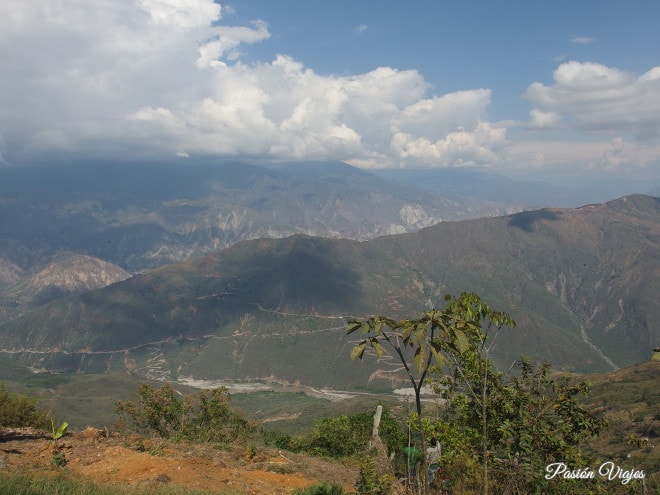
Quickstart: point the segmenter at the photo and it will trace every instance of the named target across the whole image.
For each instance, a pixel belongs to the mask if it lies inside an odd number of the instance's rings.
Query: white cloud
[[[535,108],[530,111],[530,121],[528,125],[531,129],[535,129],[539,130],[544,129],[552,129],[557,128],[561,121],[560,115],[556,112],[545,112],[537,108]]]
[[[438,139],[460,128],[473,128],[484,115],[491,98],[491,91],[486,89],[468,91],[460,91],[417,101],[407,106],[396,119],[395,124],[399,130],[417,135]]]
[[[539,121],[539,117],[551,115],[565,115],[564,121],[571,120],[577,128],[594,132],[630,133],[638,139],[658,139],[660,135],[660,67],[656,67],[637,78],[626,72],[595,63],[571,61],[560,65],[554,72],[554,84],[550,86],[537,82],[528,87],[525,97],[538,106],[532,113],[532,126]],[[553,117],[554,123],[559,123],[559,118]]]
[[[590,37],[580,36],[575,36],[570,39],[570,43],[586,45],[595,42],[595,39]]]
[[[553,74],[554,84],[547,85],[537,82],[528,87],[525,97],[536,105],[530,113],[529,130],[559,130],[571,139],[558,139],[556,135],[540,142],[535,139],[513,143],[506,150],[507,162],[527,166],[557,169],[592,171],[631,172],[654,169],[660,162],[660,67],[656,67],[639,76],[597,63],[572,61],[559,65]],[[584,137],[583,131],[589,132],[590,137]]]
[[[489,90],[464,91],[427,98],[428,85],[418,71],[380,67],[366,73],[341,77],[320,75],[289,56],[279,55],[271,62],[249,65],[241,63],[241,47],[269,39],[268,25],[258,20],[247,26],[232,26],[222,23],[222,7],[210,0],[99,0],[93,3],[76,0],[49,2],[6,0],[0,8],[0,34],[3,44],[0,63],[11,69],[0,83],[0,131],[7,141],[4,156],[18,157],[51,151],[82,154],[108,153],[182,157],[203,154],[290,159],[343,159],[367,166],[399,165],[416,158],[435,164],[474,163],[493,159],[492,146],[501,142],[502,129],[492,129],[484,119],[491,95]]]
[[[271,37],[267,25],[261,21],[254,21],[254,28],[240,27],[229,27],[219,26],[214,30],[217,34],[210,40],[198,48],[200,55],[196,62],[197,67],[201,69],[210,66],[212,67],[226,65],[221,59],[225,57],[231,60],[239,59],[240,53],[234,50],[242,43],[255,43]]]
[[[525,96],[536,106],[530,113],[530,129],[577,128],[593,131],[630,132],[649,139],[646,150],[625,137],[613,147],[613,135],[607,134],[606,145],[565,146],[566,159],[559,156],[558,148],[540,142],[510,143],[509,123],[490,123],[487,113],[494,94],[486,88],[431,95],[430,85],[418,71],[381,67],[359,74],[340,76],[321,75],[285,53],[262,63],[246,64],[241,58],[246,45],[268,41],[271,35],[267,23],[257,20],[245,26],[228,25],[221,15],[233,11],[210,0],[60,0],[52,3],[33,0],[3,0],[0,4],[0,111],[1,161],[14,162],[59,153],[74,156],[192,157],[202,155],[275,159],[341,159],[363,167],[421,165],[437,166],[494,165],[517,160],[523,163],[536,148],[535,157],[553,164],[582,157],[589,163],[623,168],[632,156],[640,163],[648,163],[658,131],[660,67],[638,77],[599,64],[570,62],[556,68],[553,85],[531,84]]]
[[[442,138],[435,141],[422,137],[415,137],[405,133],[396,133],[392,140],[392,150],[405,162],[416,164],[423,163],[444,166],[469,166],[489,164],[500,161],[495,151],[505,143],[506,132],[504,128],[494,127],[486,122],[479,122],[471,131],[459,127],[459,130],[450,132]]]
[[[138,0],[137,4],[149,14],[151,18],[155,23],[165,25],[170,27],[184,29],[207,26],[210,21],[214,21],[220,19],[221,6],[210,1],[206,0]]]
[[[142,107],[131,113],[126,115],[126,120],[139,121],[153,121],[172,120],[172,113],[170,110],[163,108]]]
[[[621,138],[614,138],[610,140],[577,142],[568,140],[551,140],[543,141],[533,140],[516,142],[507,147],[505,151],[506,162],[514,168],[544,168],[574,174],[582,172],[599,171],[630,173],[657,168],[660,163],[660,144],[643,143],[632,141],[627,141]]]

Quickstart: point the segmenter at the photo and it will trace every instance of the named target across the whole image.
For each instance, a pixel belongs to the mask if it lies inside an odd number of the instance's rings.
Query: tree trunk
[[[430,488],[428,476],[426,453],[426,447],[425,434],[423,426],[422,415],[421,392],[421,386],[415,386],[416,406],[418,418],[418,425],[420,433],[420,438],[421,446],[420,444],[421,464],[418,475],[420,480],[420,486],[422,493],[427,494],[430,492]]]
[[[483,489],[482,491],[483,495],[488,495],[488,451],[487,422],[487,389],[488,367],[488,362],[486,359],[482,388],[482,441],[483,463]]]

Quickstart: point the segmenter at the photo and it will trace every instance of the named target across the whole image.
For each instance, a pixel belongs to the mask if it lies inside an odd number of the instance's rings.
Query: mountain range
[[[57,297],[99,288],[145,270],[203,255],[247,239],[286,237],[298,233],[315,236],[368,240],[379,236],[409,232],[440,222],[502,215],[543,206],[575,206],[602,199],[605,191],[653,191],[653,183],[628,182],[584,184],[571,188],[553,186],[546,183],[510,179],[504,175],[467,168],[445,169],[363,170],[338,162],[272,163],[266,165],[198,160],[187,163],[150,163],[84,162],[0,168],[0,322],[11,319]]]
[[[298,233],[317,236],[367,239],[389,234],[411,232],[441,221],[498,215],[521,210],[521,205],[498,202],[467,195],[439,193],[383,178],[339,162],[284,164],[269,168],[245,163],[214,163],[176,164],[85,163],[0,169],[0,321],[12,318],[58,296],[99,288],[135,273],[209,253],[246,239],[286,237]],[[59,271],[60,277],[43,277],[44,273]],[[65,274],[69,268],[78,273]]]
[[[0,325],[0,347],[3,361],[37,370],[61,372],[99,372],[122,368],[145,376],[175,380],[267,380],[323,387],[388,389],[406,383],[394,360],[371,360],[358,364],[349,361],[351,343],[343,331],[347,318],[383,314],[396,317],[415,317],[428,308],[441,306],[444,294],[475,290],[495,309],[509,312],[518,323],[516,329],[504,330],[496,337],[493,354],[500,367],[508,366],[522,354],[551,363],[555,368],[577,372],[600,371],[644,361],[659,343],[658,310],[660,264],[658,257],[660,198],[636,194],[609,202],[574,208],[549,208],[494,217],[442,222],[411,232],[360,240],[312,236],[299,233],[286,237],[245,240],[201,256],[153,269],[100,289],[54,300]]]

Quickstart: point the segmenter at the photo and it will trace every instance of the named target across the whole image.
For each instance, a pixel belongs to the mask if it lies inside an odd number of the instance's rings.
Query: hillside
[[[39,306],[51,300],[71,294],[78,294],[105,287],[114,283],[125,280],[132,275],[114,264],[86,255],[78,255],[71,253],[57,253],[47,262],[43,264],[37,263],[29,270],[25,270],[5,260],[0,261],[0,308],[4,307],[4,314],[0,321],[10,318],[28,310]]]
[[[115,264],[131,272],[137,272],[223,248],[241,240],[265,237],[286,237],[297,233],[326,237],[337,236],[360,239],[412,231],[445,220],[457,220],[519,211],[520,207],[448,193],[438,194],[413,186],[387,180],[340,162],[302,164],[298,167],[273,170],[250,163],[193,163],[189,167],[157,164],[88,163],[54,167],[0,168],[0,222],[4,229],[0,242],[0,258],[25,270],[61,251],[93,256]]]
[[[497,360],[505,367],[522,353],[539,360],[549,360],[556,368],[580,372],[605,370],[646,360],[660,338],[657,326],[660,266],[658,256],[660,198],[632,196],[576,209],[546,209],[501,217],[442,223],[411,234],[383,237],[364,242],[297,235],[288,238],[245,241],[193,260],[166,266],[96,291],[54,301],[30,313],[0,326],[0,347],[12,363],[54,371],[100,372],[111,369],[127,369],[145,376],[174,380],[183,378],[236,380],[257,379],[339,388],[366,387],[381,389],[401,385],[401,374],[392,360],[354,364],[348,358],[350,343],[343,332],[347,317],[380,313],[404,317],[416,316],[428,306],[440,306],[445,292],[477,291],[492,307],[512,313],[519,326],[498,336],[494,351]]]
[[[0,479],[8,478],[10,482],[2,486],[22,486],[11,482],[11,476],[27,475],[35,479],[52,480],[56,472],[61,481],[52,488],[61,493],[94,493],[86,483],[90,481],[107,490],[99,493],[129,493],[129,490],[162,490],[157,493],[197,493],[225,495],[229,493],[249,493],[255,495],[268,495],[291,492],[304,487],[323,483],[339,485],[349,491],[358,478],[357,469],[346,462],[325,459],[260,447],[252,453],[247,447],[238,445],[222,446],[207,443],[195,444],[163,440],[143,439],[136,436],[105,435],[105,431],[90,428],[65,437],[61,443],[67,463],[65,468],[53,468],[51,464],[52,442],[45,433],[42,438],[3,442],[2,468],[0,472]],[[109,491],[112,486],[116,492]]]
[[[365,239],[388,234],[411,232],[442,221],[497,215],[520,210],[519,206],[446,192],[434,193],[417,187],[388,180],[339,162],[281,165],[278,170],[244,163],[198,162],[187,165],[110,163],[76,163],[58,167],[38,166],[0,169],[0,323],[57,297],[80,292],[77,285],[69,291],[65,283],[52,284],[53,289],[34,291],[35,277],[49,265],[57,267],[58,278],[72,280],[96,273],[103,262],[113,265],[116,276],[107,278],[105,286],[125,275],[196,257],[247,239],[285,237],[298,233],[317,236]],[[88,265],[61,263],[64,255],[81,257]],[[91,290],[102,285],[87,283],[84,289]]]
[[[112,408],[109,403],[107,407],[89,407],[89,415],[81,425],[95,425],[102,429],[81,427],[61,441],[67,465],[65,469],[51,467],[52,441],[45,431],[41,438],[2,441],[0,476],[11,476],[19,473],[39,477],[55,471],[71,480],[92,480],[98,483],[114,483],[120,486],[185,487],[189,490],[230,490],[238,488],[265,495],[322,482],[338,484],[349,490],[358,478],[356,463],[350,460],[337,461],[265,447],[260,443],[247,448],[241,444],[219,446],[211,443],[193,443],[141,437],[137,435],[122,436],[104,420]],[[609,420],[610,426],[584,446],[592,467],[609,460],[628,469],[642,469],[646,474],[647,487],[652,490],[657,485],[659,474],[657,470],[660,454],[657,445],[659,423],[657,413],[660,397],[655,391],[660,361],[648,361],[635,366],[611,372],[579,377],[593,383],[592,395],[579,401]],[[308,431],[313,420],[321,417],[372,411],[375,404],[382,402],[383,396],[369,398],[359,403],[347,400],[326,404],[300,394],[261,394],[241,394],[232,398],[250,418],[261,420],[267,429],[287,428],[299,435]],[[57,387],[57,395],[45,386],[38,390],[38,395],[44,398],[43,406],[55,406],[56,416],[70,419],[71,407],[83,402],[96,403],[95,391],[80,386],[79,377],[58,377],[60,382],[72,381],[67,385]],[[106,391],[131,379],[125,373],[96,377],[102,381]],[[630,445],[628,440],[631,435],[645,439],[640,445]],[[399,406],[402,422],[406,412],[405,405],[400,401]],[[427,403],[431,417],[437,404]],[[611,485],[613,490],[626,489],[617,483]],[[313,415],[309,421],[297,416],[302,411],[303,416]]]

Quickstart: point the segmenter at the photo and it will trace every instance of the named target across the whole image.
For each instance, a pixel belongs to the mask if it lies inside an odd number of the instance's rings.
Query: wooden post
[[[379,436],[379,426],[381,418],[382,412],[382,405],[378,405],[376,411],[374,418],[372,433],[372,438],[375,438]]]

